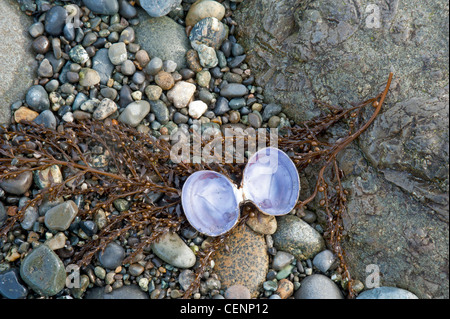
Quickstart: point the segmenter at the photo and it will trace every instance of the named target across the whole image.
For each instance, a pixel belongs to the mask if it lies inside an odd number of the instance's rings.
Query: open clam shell
[[[221,174],[213,171],[198,171],[191,175],[184,184],[182,192],[182,203],[184,212],[191,225],[200,232],[209,236],[219,236],[231,230],[239,220],[240,212],[240,204],[246,201],[252,201],[261,212],[269,215],[278,216],[288,214],[295,206],[299,196],[300,184],[298,173],[294,164],[286,154],[280,150],[273,148],[266,148],[254,154],[249,160],[243,174],[242,186],[238,189],[228,178]]]
[[[268,215],[279,216],[287,214],[294,208],[299,197],[300,183],[298,172],[294,164],[287,154],[276,148],[265,148],[255,153],[249,160],[243,173],[242,190],[244,199],[253,202],[260,211]]]

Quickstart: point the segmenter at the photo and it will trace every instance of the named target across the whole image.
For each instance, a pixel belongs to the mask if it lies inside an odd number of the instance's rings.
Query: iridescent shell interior
[[[227,177],[213,171],[200,171],[191,175],[184,184],[182,192],[182,203],[185,214],[190,224],[200,232],[212,236],[218,236],[227,232],[235,225],[239,218],[240,212],[239,203],[235,194],[236,188]]]
[[[295,206],[299,197],[300,185],[298,172],[293,162],[285,153],[278,149],[274,148],[265,148],[254,154],[249,160],[243,174],[242,186],[244,199],[252,201],[258,208],[262,212],[269,215],[278,216],[288,214]]]
[[[186,180],[182,192],[182,203],[184,212],[191,225],[201,233],[211,236],[219,236],[231,230],[240,218],[240,203],[244,200],[253,202],[260,211],[266,214],[276,216],[288,214],[295,206],[299,196],[300,186],[298,173],[294,164],[284,152],[274,148],[266,148],[252,155],[245,169],[241,190],[237,188],[228,178],[221,174],[213,171],[200,171],[193,174]]]

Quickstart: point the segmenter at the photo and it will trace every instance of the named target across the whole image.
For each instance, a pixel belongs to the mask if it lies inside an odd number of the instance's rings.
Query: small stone
[[[98,72],[99,75],[101,80],[100,81],[101,84],[106,85],[108,81],[111,77],[114,70],[114,64],[111,63],[109,56],[109,50],[105,48],[98,50],[95,55],[92,59],[92,69]]]
[[[263,121],[267,121],[273,116],[277,115],[282,111],[282,107],[280,105],[274,104],[269,104],[267,105],[266,105],[262,114]]]
[[[188,105],[192,99],[196,90],[196,86],[193,84],[184,81],[180,81],[175,84],[175,85],[167,94],[167,98],[173,103],[176,108],[180,108],[180,109],[188,106]]]
[[[151,245],[153,252],[160,258],[166,262],[178,268],[189,268],[193,267],[196,261],[196,257],[192,251],[176,233],[171,233],[169,232],[164,235],[156,242]]]
[[[292,263],[295,257],[292,255],[288,253],[282,251],[278,251],[273,260],[272,267],[274,270],[279,271],[286,267],[288,265]]]
[[[124,42],[122,43],[128,44],[133,43],[135,40],[135,32],[133,28],[131,27],[127,27],[122,31],[120,35],[119,42]]]
[[[294,292],[294,285],[290,280],[286,279],[281,279],[278,284],[278,288],[276,291],[276,292],[281,298],[282,299],[286,299],[292,296]]]
[[[79,84],[82,86],[86,87],[90,87],[99,84],[101,80],[100,76],[98,72],[92,69],[88,68],[83,68],[79,73]]]
[[[166,105],[163,101],[159,100],[155,100],[157,101],[150,101],[151,109],[153,114],[155,115],[156,119],[159,123],[164,125],[168,123],[170,119],[170,114],[168,109]]]
[[[148,114],[150,111],[150,106],[149,102],[145,101],[137,101],[128,105],[124,111],[119,116],[118,120],[123,123],[129,125],[133,127],[137,127],[141,122]]]
[[[224,295],[225,299],[251,299],[251,295],[250,290],[246,287],[242,285],[235,285],[231,286],[226,290]]]
[[[65,287],[66,279],[66,274],[64,264],[59,258],[48,246],[42,244],[36,248],[24,258],[21,264],[20,271],[21,278],[37,293],[44,296],[52,296],[57,294]]]
[[[193,271],[189,269],[184,269],[186,270],[181,271],[179,277],[178,276],[178,281],[181,287],[184,291],[188,291],[187,290],[194,281],[195,279],[195,275]]]
[[[160,71],[155,77],[155,81],[158,86],[159,86],[164,90],[168,90],[172,89],[175,83],[175,82],[171,74],[167,72],[163,71]]]
[[[165,72],[172,73],[176,71],[177,69],[177,63],[171,60],[165,60],[163,64],[163,68]]]
[[[135,276],[136,277],[140,275],[144,272],[145,268],[140,264],[138,263],[136,263],[129,266],[128,270],[131,276]]]
[[[198,119],[206,112],[208,108],[207,104],[202,101],[194,101],[189,104],[189,114],[192,118],[197,119]]]
[[[186,55],[186,59],[188,67],[193,71],[196,72],[196,73],[201,71],[202,70],[202,66],[200,65],[200,61],[199,54],[196,50],[190,49],[192,50],[187,51]]]
[[[59,231],[63,231],[67,230],[72,222],[75,218],[78,212],[78,206],[73,201],[69,200],[59,205],[54,207],[47,211],[45,215],[45,220],[44,220],[46,227],[52,230]]]
[[[196,46],[196,51],[198,52],[198,56],[201,67],[202,66],[209,69],[209,68],[213,68],[217,66],[219,62],[218,59],[215,48],[210,47],[203,44],[200,44]]]
[[[36,85],[31,87],[28,91],[26,95],[26,102],[31,109],[39,113],[43,111],[48,110],[50,107],[50,103],[48,95],[44,87],[40,85]]]
[[[79,64],[83,64],[85,63],[89,60],[89,56],[85,49],[82,45],[76,45],[69,51],[69,55],[72,61]]]
[[[324,250],[315,256],[313,260],[313,265],[322,272],[324,273],[328,271],[336,260],[336,258],[334,254],[329,250]]]
[[[302,280],[300,288],[296,291],[295,296],[296,299],[343,299],[343,295],[336,284],[326,276],[318,274],[313,274],[315,275],[308,276]]]
[[[44,59],[41,63],[38,69],[38,75],[43,78],[48,78],[53,76],[53,68],[48,59]]]
[[[30,35],[34,38],[36,38],[44,33],[44,24],[41,22],[39,21],[34,23],[29,27],[28,31]]]
[[[96,120],[103,120],[110,116],[117,111],[117,106],[115,102],[109,99],[105,98],[106,99],[103,99],[95,110],[93,114],[93,118]]]
[[[143,9],[152,17],[161,17],[166,15],[171,11],[175,9],[181,2],[181,0],[140,0],[140,4]]]
[[[263,285],[264,290],[269,291],[275,292],[276,291],[278,287],[277,282],[273,280],[271,280],[264,282]]]
[[[46,110],[41,113],[40,113],[38,117],[37,116],[33,122],[39,125],[41,125],[47,128],[55,130],[56,128],[57,122],[56,118],[54,114],[51,110]]]
[[[234,110],[229,113],[229,122],[233,124],[238,124],[241,118],[240,113],[237,111]],[[258,220],[256,224],[255,221],[249,221],[252,219],[251,217],[247,223],[247,225],[257,232],[266,231],[270,231],[268,230],[259,229],[259,225],[261,224]],[[275,224],[275,230],[273,231],[276,231],[276,226]],[[270,224],[266,224],[264,225],[269,225],[270,227]],[[248,223],[250,222],[251,224]]]
[[[120,266],[121,266],[123,261],[125,257],[125,251],[123,247],[118,244],[114,242],[111,242],[111,243],[107,245],[105,249],[98,254],[98,259],[102,266],[109,269],[115,269]]]
[[[59,36],[63,31],[63,29],[65,25],[68,14],[65,8],[64,8],[60,6],[54,6],[46,13],[45,18],[45,31],[51,35],[54,36]]]
[[[28,293],[28,289],[20,283],[19,276],[19,271],[15,268],[11,269],[0,273],[0,295],[8,299],[25,299]]]
[[[226,98],[222,97],[218,97],[216,103],[214,110],[214,113],[217,115],[222,115],[230,111],[229,102]]]
[[[215,17],[218,21],[222,20],[225,15],[225,7],[220,3],[216,1],[196,1],[190,8],[186,17],[185,22],[187,26],[194,26],[198,22],[203,19],[209,17]]]
[[[230,69],[236,68],[242,64],[246,58],[246,55],[242,55],[234,58],[230,61],[228,63],[229,68],[232,68]]]
[[[94,221],[90,220],[85,220],[80,222],[80,227],[83,232],[90,237],[91,237],[96,234],[98,230],[98,226],[97,225]]]
[[[235,83],[231,83],[227,84],[221,89],[220,94],[222,96],[229,99],[242,97],[247,94],[248,94],[248,90],[244,85]]]
[[[276,116],[271,116],[268,122],[268,126],[271,128],[276,128],[280,125],[281,121],[280,117]]]
[[[150,85],[146,87],[145,92],[146,95],[150,101],[156,101],[160,98],[163,91],[162,88],[156,85]]]
[[[109,49],[108,54],[110,60],[112,64],[116,65],[120,65],[121,64],[127,60],[127,53],[126,44],[122,42],[121,42],[113,44]]]
[[[211,75],[209,71],[207,70],[203,70],[199,72],[198,71],[196,78],[198,85],[205,88],[209,88],[209,86],[211,79]]]
[[[7,219],[8,217],[6,209],[2,203],[0,201],[0,227],[2,226]]]
[[[136,52],[135,57],[136,60],[142,68],[145,68],[148,64],[150,62],[150,58],[147,52],[148,51],[142,50],[138,50],[140,51]],[[159,73],[159,70],[158,71]]]
[[[123,75],[130,76],[131,76],[136,72],[136,68],[135,64],[131,61],[130,60],[126,60],[126,61],[122,63],[121,67],[121,71]]]
[[[266,215],[254,209],[254,216],[250,217],[247,221],[247,225],[254,231],[261,234],[266,235],[271,235],[275,232],[277,228],[277,224],[275,216]],[[234,118],[235,113],[239,114],[239,112],[233,111],[230,114],[230,122],[233,123],[233,122],[237,123]]]
[[[197,23],[195,25],[191,31],[189,38],[192,46],[195,50],[197,45],[204,44],[209,47],[211,47],[218,50],[222,44],[224,40],[228,37],[228,27],[224,24],[214,17],[208,17],[201,20]]]
[[[5,179],[0,180],[0,186],[5,192],[16,195],[21,195],[27,192],[31,186],[33,179],[32,173],[30,172],[25,172],[13,178]]]
[[[58,184],[63,182],[63,177],[60,168],[56,165],[52,165],[52,166],[43,170],[40,170],[34,171],[34,181],[37,186],[41,189],[46,188],[52,185],[53,184]]]
[[[84,4],[92,11],[95,13],[105,15],[113,15],[118,13],[119,11],[119,5],[117,0],[83,0]]]
[[[156,75],[162,70],[163,66],[163,62],[160,58],[156,57],[155,57],[150,60],[145,69],[145,71],[147,74],[155,76]]]
[[[367,290],[361,293],[356,299],[419,299],[416,295],[406,290],[400,288],[392,287],[379,287],[373,289]]]
[[[60,249],[64,248],[66,243],[67,238],[64,233],[60,232],[54,236],[46,241],[45,243],[50,249],[54,251]]]

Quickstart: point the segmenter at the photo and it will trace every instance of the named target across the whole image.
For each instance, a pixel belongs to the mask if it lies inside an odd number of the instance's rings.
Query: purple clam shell
[[[191,225],[200,232],[210,236],[218,236],[224,234],[234,227],[239,218],[240,212],[239,203],[235,193],[236,187],[225,176],[213,171],[200,171],[191,175],[186,181],[183,187],[182,194],[182,203],[184,212]]]
[[[278,216],[288,214],[295,206],[299,198],[300,182],[297,169],[292,161],[287,154],[278,149],[269,147],[256,152],[249,160],[243,174],[242,186],[244,199],[252,201],[258,208],[262,212],[268,215]]]

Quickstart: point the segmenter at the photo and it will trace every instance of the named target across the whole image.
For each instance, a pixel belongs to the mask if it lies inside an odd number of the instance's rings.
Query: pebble
[[[196,261],[196,258],[193,252],[176,233],[169,232],[162,236],[159,241],[152,244],[151,246],[154,253],[156,255],[167,263],[175,267],[180,268],[189,268],[193,267]]]
[[[194,84],[183,81],[178,81],[175,85],[167,94],[167,98],[172,102],[175,107],[180,109],[188,106],[193,97],[196,90],[196,86]]]
[[[137,127],[143,119],[147,116],[150,111],[150,106],[149,102],[145,101],[135,101],[137,102],[130,103],[123,112],[119,116],[118,120],[123,123],[129,125],[133,127]]]
[[[123,247],[115,242],[112,242],[108,244],[104,250],[98,253],[98,260],[102,266],[108,269],[115,269],[120,266],[121,266],[123,261],[125,257],[125,251]]]
[[[278,225],[277,231],[272,235],[274,242],[274,246],[279,250],[287,252],[293,255],[298,260],[306,260],[313,257],[325,248],[325,244],[321,235],[313,228],[296,216],[290,215],[282,216],[277,219]]]
[[[199,53],[195,50],[192,49],[187,51],[186,56],[187,64],[189,68],[190,69],[195,72],[200,72],[202,69],[202,67],[200,63]]]
[[[145,90],[145,93],[147,97],[150,101],[155,101],[159,100],[160,97],[163,92],[162,88],[156,85],[148,85]]]
[[[84,4],[92,11],[95,13],[105,15],[113,15],[119,12],[119,4],[117,0],[83,0]]]
[[[33,110],[39,113],[43,111],[48,110],[50,107],[50,103],[48,95],[44,87],[40,85],[36,85],[31,87],[28,91],[26,95],[26,102],[29,107]]]
[[[2,226],[7,219],[8,217],[6,209],[2,203],[1,201],[0,203],[0,227]]]
[[[196,46],[196,50],[198,55],[199,62],[202,67],[208,68],[212,68],[216,67],[219,63],[219,61],[215,49],[204,44],[200,44]],[[197,61],[193,61],[191,65],[191,69],[195,69],[194,68],[198,70]]]
[[[134,18],[137,14],[137,9],[133,6],[126,0],[120,0],[118,1],[119,5],[119,11],[120,15],[127,19],[129,19]]]
[[[277,228],[277,222],[275,217],[273,216],[263,214],[255,209],[253,212],[255,216],[251,216],[247,221],[246,224],[254,231],[261,234],[266,235],[270,235],[274,234]],[[232,119],[235,115],[240,118],[239,113],[233,110],[230,114],[230,122],[233,123],[233,122],[238,123],[233,119]]]
[[[113,43],[109,49],[108,54],[110,60],[112,64],[116,65],[120,65],[121,64],[127,60],[127,51],[126,44],[122,42],[118,42],[120,43]]]
[[[186,17],[185,22],[187,26],[194,26],[198,22],[203,19],[209,17],[213,17],[220,21],[225,15],[225,7],[220,3],[216,1],[197,1],[191,6]]]
[[[131,299],[129,300],[140,299],[149,299],[149,295],[143,291],[138,285],[133,284],[128,286],[126,285],[108,292],[105,291],[105,287],[98,287],[90,289],[86,292],[86,299],[101,299],[120,300],[124,300]]]
[[[155,77],[155,81],[158,86],[159,86],[164,90],[168,90],[172,89],[175,84],[175,82],[171,74],[167,72],[163,71],[160,71]]]
[[[177,63],[171,60],[165,60],[163,64],[163,68],[165,72],[172,73],[176,71],[177,69]]]
[[[286,279],[283,279],[278,282],[278,287],[276,291],[276,292],[281,298],[282,299],[286,299],[292,296],[294,292],[294,285],[290,280]]]
[[[105,48],[98,50],[95,55],[92,59],[92,69],[98,72],[98,73],[100,77],[100,83],[104,85],[106,85],[108,81],[111,77],[114,70],[114,64],[112,64],[109,58],[109,50]]]
[[[72,222],[75,218],[78,213],[78,207],[73,200],[69,200],[52,208],[46,212],[44,221],[47,228],[51,230],[59,231],[63,231],[67,230]]]
[[[204,88],[209,88],[209,86],[211,79],[211,75],[209,71],[207,70],[203,70],[199,72],[198,72],[196,77],[196,81],[198,85]]]
[[[45,241],[45,245],[47,245],[50,249],[54,251],[60,249],[64,248],[66,243],[67,238],[63,232],[60,232],[56,234],[56,235],[49,239]]]
[[[66,279],[66,274],[64,264],[59,258],[49,247],[44,244],[41,244],[25,257],[22,261],[20,268],[20,275],[27,285],[40,295],[47,296],[52,296],[57,294],[65,287]]]
[[[277,271],[279,271],[281,270],[293,262],[295,258],[294,256],[286,252],[280,251],[279,250],[275,256],[274,256],[272,264],[272,268]]]
[[[276,128],[280,125],[281,121],[280,117],[276,116],[271,116],[269,120],[268,121],[268,126],[271,128]],[[310,223],[312,222],[309,222],[303,218],[306,222]]]
[[[0,295],[8,299],[25,299],[28,293],[28,289],[23,285],[21,284],[19,276],[19,271],[15,268],[11,269],[0,273]]]
[[[22,220],[20,224],[23,229],[27,230],[31,230],[34,224],[39,216],[38,211],[36,207],[30,206],[25,210],[23,219]],[[21,209],[26,206],[26,205],[29,201],[30,200],[26,197],[22,197],[19,201],[19,209]]]
[[[320,274],[316,274],[309,276],[305,277],[301,282],[300,288],[296,291],[295,296],[296,299],[343,299],[343,296],[341,292],[338,287],[332,280],[325,276]]]
[[[244,95],[248,94],[248,90],[244,85],[235,83],[229,83],[224,86],[220,91],[220,95],[226,98],[230,99],[243,97]]]
[[[178,277],[178,281],[181,287],[185,292],[195,280],[195,275],[193,271],[189,269],[184,269],[186,270],[181,271]]]
[[[266,275],[269,267],[269,258],[265,241],[264,236],[256,233],[244,224],[242,227],[237,227],[232,230],[230,235],[219,249],[215,252],[215,265],[214,269],[224,289],[236,285],[243,285],[249,289],[252,297],[256,297],[259,293],[259,291],[266,279]],[[228,251],[225,247],[229,247]]]
[[[44,54],[48,52],[50,48],[50,43],[49,39],[45,36],[39,36],[39,37],[35,39],[32,43],[32,47],[35,52],[40,54]]]
[[[151,108],[152,112],[155,116],[157,121],[161,124],[166,124],[169,122],[170,118],[169,110],[164,102],[160,100],[155,100],[157,101],[150,101]],[[175,120],[175,115],[174,118]]]
[[[34,38],[36,38],[44,33],[44,25],[42,22],[38,21],[38,22],[33,23],[28,29],[29,34]]]
[[[113,101],[109,99],[105,98],[100,103],[93,113],[93,118],[96,120],[103,120],[110,116],[116,112],[118,108],[116,103]]]
[[[45,31],[51,35],[54,36],[59,36],[63,31],[66,21],[68,15],[67,10],[60,6],[54,6],[46,13],[45,20]]]
[[[214,110],[214,113],[217,115],[223,115],[229,111],[230,111],[229,102],[226,98],[222,97],[218,97],[216,103]]]
[[[134,63],[130,60],[126,60],[126,61],[122,63],[121,68],[121,70],[122,74],[128,76],[132,76],[136,71],[136,67]]]
[[[39,125],[43,125],[45,127],[49,129],[55,130],[56,128],[57,122],[56,118],[54,114],[51,110],[45,110],[36,117],[33,122]]]
[[[328,250],[324,250],[315,256],[313,260],[313,265],[322,272],[324,273],[328,271],[336,260],[336,258],[332,251]]]
[[[251,299],[251,294],[250,290],[246,287],[242,285],[233,285],[229,287],[225,291],[224,295],[225,299]]]
[[[41,170],[37,170],[33,172],[34,181],[37,187],[41,189],[46,188],[52,185],[53,184],[58,184],[63,182],[63,177],[60,169],[58,165],[53,165],[48,168]]]
[[[166,15],[171,11],[181,4],[182,0],[140,0],[140,4],[143,9],[152,17],[161,17]]]
[[[224,40],[228,37],[228,27],[224,24],[214,17],[207,17],[196,23],[191,32],[189,38],[191,42],[192,47],[197,50],[197,46],[201,44],[211,47],[218,50],[222,44]]]
[[[53,68],[48,59],[44,59],[41,63],[38,69],[38,76],[42,78],[49,78],[53,76]]]
[[[392,287],[379,287],[373,289],[367,290],[361,293],[356,299],[420,299],[416,295],[406,290],[400,288]]]
[[[82,86],[86,87],[90,87],[99,84],[101,80],[100,76],[98,72],[92,69],[88,68],[83,68],[79,73],[79,84]]]
[[[74,63],[82,64],[86,63],[89,59],[89,55],[88,54],[82,45],[76,45],[69,51],[69,55],[71,59]]]
[[[27,192],[31,186],[31,185],[33,181],[33,176],[32,172],[25,172],[13,178],[2,180],[0,180],[0,186],[5,192],[16,195],[21,195]]]
[[[206,112],[208,108],[207,104],[202,101],[194,101],[189,104],[189,115],[194,119],[198,119]]]
[[[262,117],[263,121],[268,121],[272,116],[276,116],[277,115],[282,111],[282,107],[280,105],[274,104],[269,104],[267,105],[266,105],[262,114]]]
[[[252,113],[248,114],[248,121],[250,125],[254,128],[260,128],[262,125],[262,118],[260,114],[255,111]]]

